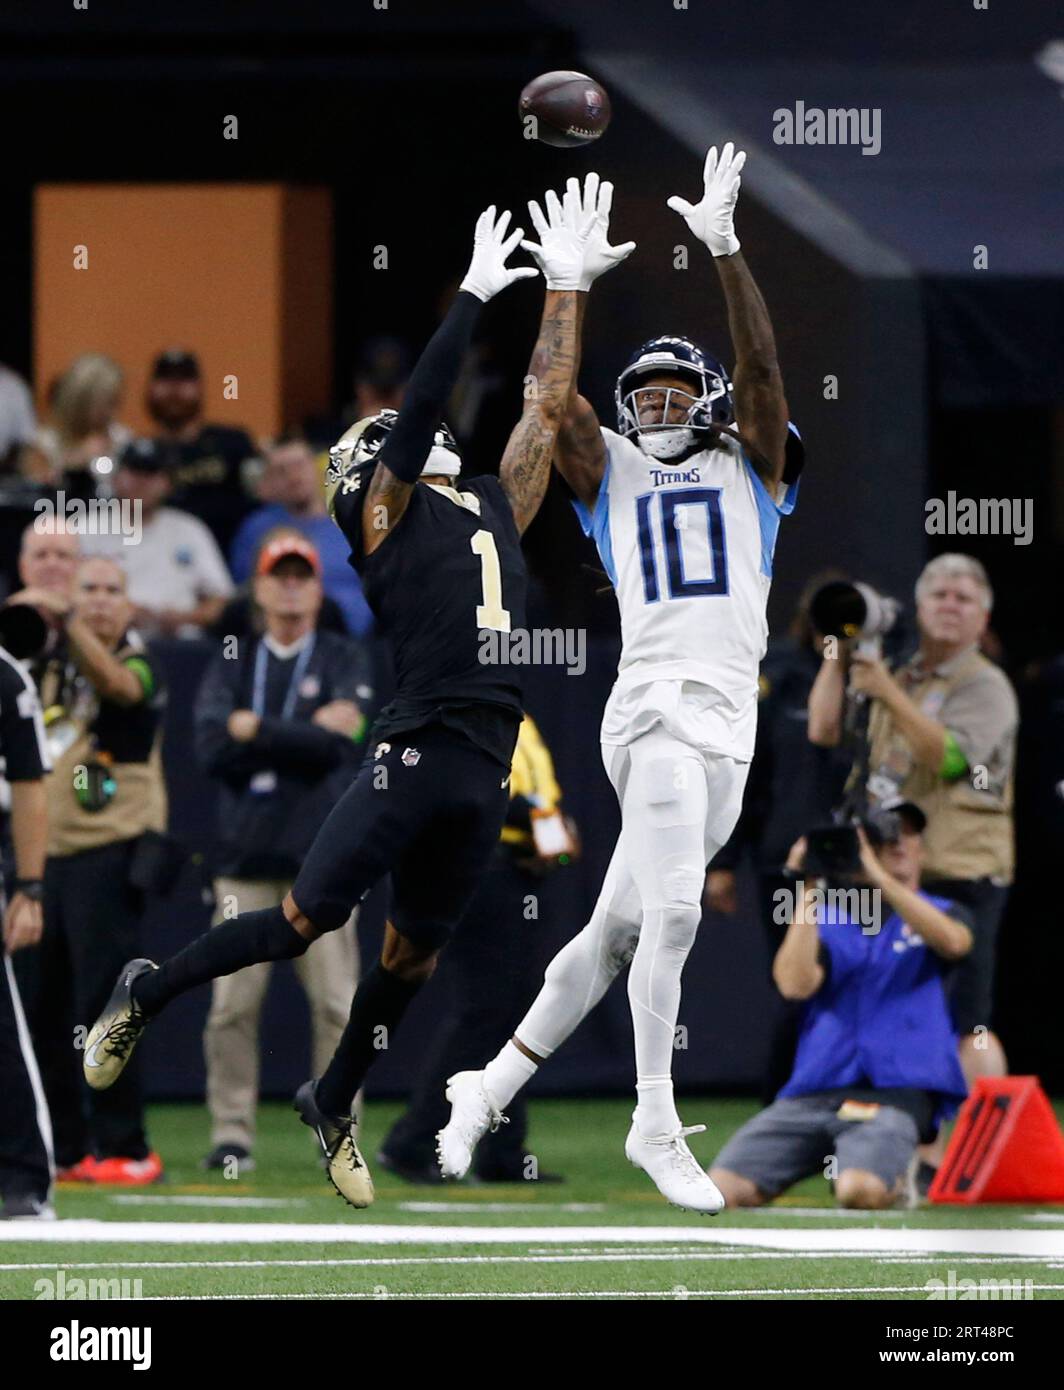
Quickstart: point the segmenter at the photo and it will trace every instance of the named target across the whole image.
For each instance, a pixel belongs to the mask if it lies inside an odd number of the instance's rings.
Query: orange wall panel
[[[246,426],[256,435],[275,431],[290,419],[327,404],[331,395],[331,314],[332,280],[331,202],[325,190],[290,190],[281,185],[216,184],[202,185],[65,184],[39,186],[35,193],[34,263],[35,385],[42,413],[47,386],[81,351],[102,351],[115,358],[127,374],[121,418],[139,433],[151,428],[143,403],[150,362],[166,346],[185,346],[199,353],[204,373],[208,419]],[[316,290],[296,328],[298,345],[283,341],[295,285],[305,284],[312,273]],[[224,398],[225,377],[236,375],[238,399]],[[75,269],[75,246],[87,247],[88,268]],[[314,270],[300,259],[313,250]]]

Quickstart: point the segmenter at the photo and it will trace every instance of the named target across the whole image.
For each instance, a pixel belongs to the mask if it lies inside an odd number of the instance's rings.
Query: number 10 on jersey
[[[659,574],[658,555],[664,555],[667,597],[671,599],[728,595],[728,578],[724,520],[719,488],[688,488],[668,492],[643,494],[636,499],[638,537],[645,602],[657,602],[662,596]],[[709,577],[695,578],[686,576],[684,560],[684,536],[690,536],[692,549],[704,550],[699,531],[703,524],[708,545]]]

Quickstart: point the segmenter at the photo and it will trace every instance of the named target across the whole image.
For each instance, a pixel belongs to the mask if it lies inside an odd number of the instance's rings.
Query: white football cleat
[[[437,1133],[437,1156],[442,1175],[446,1178],[461,1179],[468,1172],[477,1144],[487,1131],[495,1132],[507,1119],[485,1089],[483,1082],[483,1071],[458,1072],[447,1080],[446,1097],[452,1107],[450,1121]]]
[[[686,1136],[706,1131],[705,1125],[683,1127],[671,1134],[649,1137],[643,1136],[633,1122],[625,1144],[625,1153],[630,1162],[647,1173],[663,1196],[676,1207],[712,1215],[719,1213],[725,1206],[725,1198],[692,1153],[686,1141]]]

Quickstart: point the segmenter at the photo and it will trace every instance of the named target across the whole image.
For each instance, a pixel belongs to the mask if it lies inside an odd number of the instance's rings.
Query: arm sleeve
[[[265,716],[260,719],[259,732],[251,742],[250,747],[260,764],[291,775],[313,778],[345,761],[351,756],[352,740],[314,724]]]
[[[372,664],[362,643],[347,637],[339,650],[331,682],[333,698],[350,700],[357,704],[363,711],[367,710],[374,696]]]
[[[8,782],[38,781],[50,768],[38,696],[28,677],[8,658],[0,658],[0,751],[5,761],[5,775]]]
[[[470,341],[480,302],[474,295],[459,290],[444,320],[424,350],[411,376],[396,422],[380,450],[378,460],[402,481],[413,484],[418,480],[457,378]]]
[[[250,755],[250,745],[238,742],[230,737],[227,727],[228,717],[237,706],[234,676],[239,669],[238,663],[227,660],[219,653],[206,669],[197,694],[194,712],[196,754],[201,767],[208,774],[230,780],[239,780],[257,770],[261,764]]]
[[[982,677],[965,682],[953,691],[943,705],[938,717],[951,736],[954,747],[964,758],[966,764],[959,776],[968,768],[991,763],[995,753],[1018,722],[1016,697],[1006,678],[995,679],[998,673],[987,670]],[[947,758],[951,750],[947,739]]]

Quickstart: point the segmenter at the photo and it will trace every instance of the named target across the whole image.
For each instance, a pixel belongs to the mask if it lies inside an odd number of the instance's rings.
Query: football
[[[541,75],[527,84],[520,95],[519,113],[528,137],[552,146],[564,148],[580,146],[599,139],[608,127],[611,114],[610,100],[604,88],[592,78],[579,72],[560,70]]]

